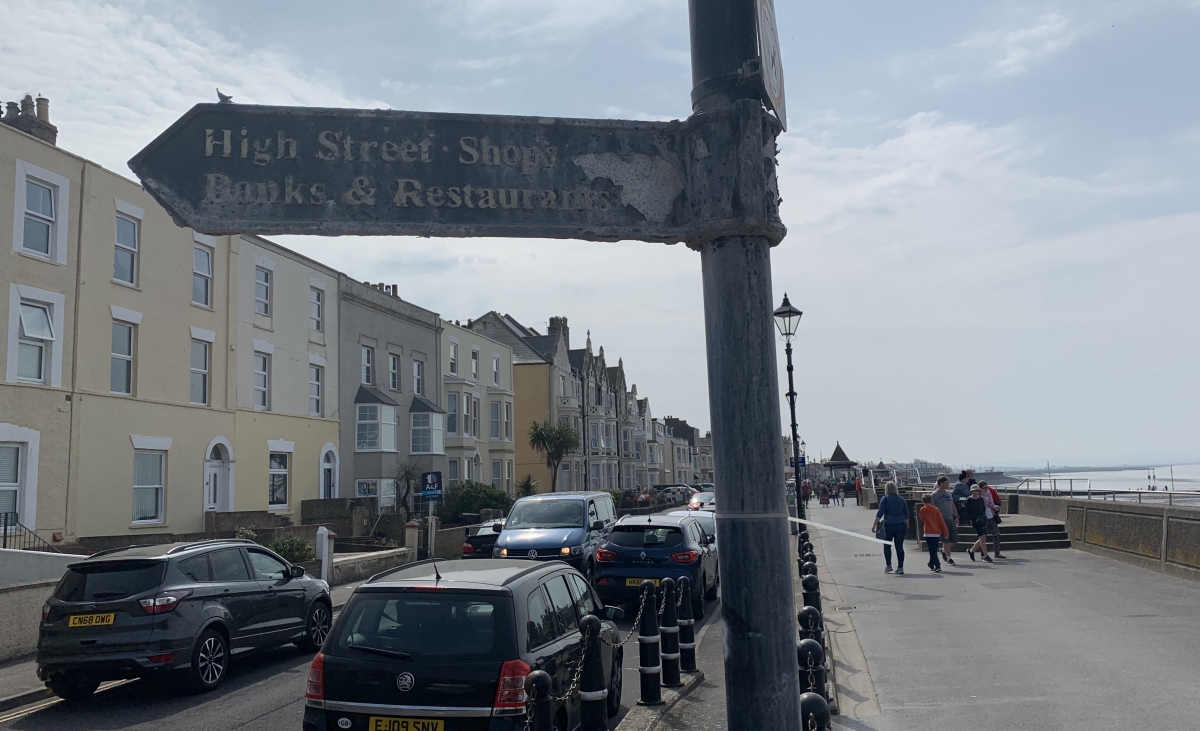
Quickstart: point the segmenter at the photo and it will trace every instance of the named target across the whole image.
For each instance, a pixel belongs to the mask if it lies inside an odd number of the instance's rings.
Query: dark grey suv
[[[140,677],[174,677],[174,670],[186,675],[192,689],[205,692],[216,688],[225,676],[231,655],[245,650],[292,642],[308,652],[317,649],[328,634],[332,614],[328,586],[323,580],[305,576],[302,567],[292,565],[269,550],[248,540],[218,540],[193,543],[127,547],[98,553],[70,566],[43,607],[37,651],[38,675],[55,694],[69,701],[91,695],[101,681]]]

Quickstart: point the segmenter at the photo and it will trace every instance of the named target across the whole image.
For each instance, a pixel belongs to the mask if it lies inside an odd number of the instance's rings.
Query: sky
[[[788,236],[773,252],[774,300],[786,294],[805,312],[796,341],[799,430],[813,456],[828,456],[837,441],[856,460],[929,458],[957,465],[1200,462],[1200,48],[1200,0],[990,3],[776,0],[790,128],[779,140],[779,181]],[[61,146],[132,178],[125,162],[196,102],[216,101],[216,87],[243,103],[655,120],[683,119],[690,113],[689,41],[684,0],[424,0],[330,3],[319,2],[2,0],[0,100],[30,93],[47,95]],[[709,428],[699,255],[682,246],[540,240],[276,237],[281,242],[363,280],[395,282],[403,298],[458,321],[496,309],[540,330],[551,316],[568,316],[575,348],[588,333],[612,363],[619,357],[655,413]],[[780,342],[780,394],[787,381]]]

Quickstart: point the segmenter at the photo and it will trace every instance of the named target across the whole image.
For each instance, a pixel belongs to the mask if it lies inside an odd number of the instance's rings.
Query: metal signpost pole
[[[727,726],[731,731],[798,728],[800,720],[798,666],[793,637],[794,610],[791,577],[786,499],[783,491],[782,456],[772,304],[770,254],[773,241],[758,235],[727,235],[696,246],[701,252],[714,458],[719,495],[716,520],[722,549],[722,616],[724,625]],[[756,0],[689,0],[693,86],[693,110],[698,116],[731,105],[743,113],[761,109],[761,91],[747,76],[749,63],[760,57]],[[775,124],[766,116],[758,129],[747,127],[741,143],[744,168],[767,164],[760,151],[769,148],[773,165]],[[751,210],[776,203],[777,191],[742,186],[740,205]]]
[[[801,479],[800,474],[801,466],[798,427],[796,416],[796,393],[794,389],[794,383],[792,355],[792,344],[790,338],[786,344],[786,353],[789,390],[787,394],[790,408],[793,458],[793,471],[795,483],[796,517],[803,519],[807,518],[804,502],[801,498]]]

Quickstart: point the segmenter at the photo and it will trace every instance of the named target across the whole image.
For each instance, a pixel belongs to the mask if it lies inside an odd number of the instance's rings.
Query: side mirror
[[[624,619],[625,614],[622,608],[614,606],[606,606],[604,609],[605,618],[611,621],[616,621]]]
[[[498,533],[502,532],[503,528],[503,524],[497,522],[492,525],[491,528],[493,532]]]
[[[592,531],[600,531],[604,529],[605,525],[603,521],[597,520],[592,523],[591,528]]]
[[[298,578],[304,575],[305,571],[304,566],[296,565],[291,566],[290,575],[293,578]]]

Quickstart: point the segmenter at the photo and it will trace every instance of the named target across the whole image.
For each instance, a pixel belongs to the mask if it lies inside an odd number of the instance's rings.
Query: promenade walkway
[[[1200,727],[1200,585],[1075,550],[1012,551],[1010,559],[990,565],[955,554],[959,564],[935,576],[925,566],[928,554],[907,543],[906,576],[884,575],[881,546],[827,531],[818,534],[823,596],[839,657],[838,671],[842,712],[834,727],[854,731],[910,731],[914,729],[1020,729],[1024,731],[1090,731],[1116,729],[1194,730]],[[717,627],[713,627],[699,650],[707,681],[672,709],[659,729],[724,729],[723,675],[713,665],[720,662]],[[809,511],[812,519],[867,535],[873,515],[869,510],[849,506]]]

